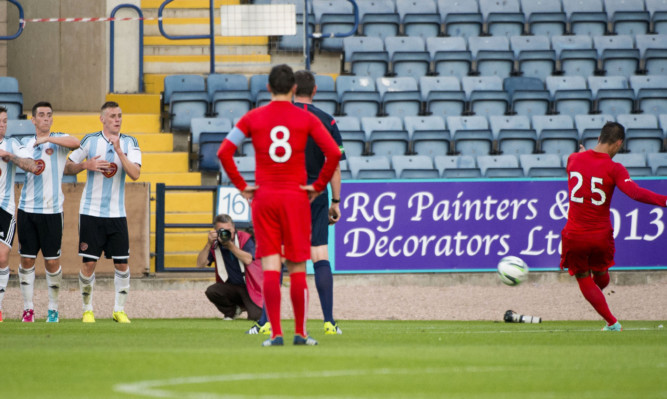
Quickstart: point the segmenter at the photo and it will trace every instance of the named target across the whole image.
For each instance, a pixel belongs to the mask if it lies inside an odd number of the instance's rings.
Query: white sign
[[[221,36],[271,36],[296,35],[296,13],[294,4],[272,4],[270,5],[241,5],[221,6]]]
[[[216,214],[228,214],[236,222],[251,222],[250,206],[246,199],[243,197],[238,189],[234,187],[228,187],[218,186],[218,197],[217,210]]]

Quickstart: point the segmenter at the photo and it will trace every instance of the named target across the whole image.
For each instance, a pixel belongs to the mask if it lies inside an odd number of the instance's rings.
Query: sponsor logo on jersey
[[[51,148],[47,148],[45,151],[46,154],[48,155],[52,155],[54,152],[55,151]]]
[[[83,241],[80,245],[80,250],[83,251],[87,250],[88,248],[88,244],[84,242]]]
[[[117,172],[118,171],[118,167],[116,164],[112,162],[106,170],[102,172],[104,176],[108,178],[112,178]]]
[[[39,175],[44,171],[45,167],[45,163],[43,160],[39,159],[35,161],[36,167],[37,165],[37,169],[34,173],[35,175]]]

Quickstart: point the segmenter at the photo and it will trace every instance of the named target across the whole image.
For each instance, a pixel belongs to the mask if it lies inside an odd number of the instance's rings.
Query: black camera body
[[[218,239],[222,242],[227,242],[231,240],[232,236],[232,232],[229,230],[222,228],[218,230]]]

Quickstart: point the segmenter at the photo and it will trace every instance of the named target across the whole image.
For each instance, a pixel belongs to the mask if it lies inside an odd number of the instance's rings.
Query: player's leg
[[[271,334],[271,341],[282,336],[282,329],[280,317],[281,294],[280,281],[280,277],[281,261],[280,254],[266,256],[261,258],[262,266],[264,272],[263,293],[268,319],[271,324],[272,329]]]
[[[129,236],[126,218],[120,217],[118,218],[105,218],[103,222],[106,226],[106,241],[104,247],[105,257],[113,259],[114,267],[114,286],[115,292],[114,307],[112,317],[114,321],[121,323],[131,323],[124,309],[129,294],[130,286],[130,271],[128,263],[129,255]]]
[[[95,268],[103,249],[103,245],[105,238],[105,230],[99,218],[86,215],[80,215],[79,220],[79,254],[82,258],[82,264],[79,276],[79,285],[82,298],[83,310],[82,322],[91,323],[95,322],[93,310],[93,296],[95,280]]]
[[[311,259],[313,263],[315,282],[322,310],[324,322],[324,329],[326,334],[343,333],[337,326],[333,316],[333,277],[328,257],[328,197],[325,192],[314,200],[311,204],[311,224],[312,228],[311,239]]]
[[[35,260],[40,249],[40,242],[37,222],[32,218],[33,214],[29,214],[20,209],[17,212],[17,229],[19,237],[19,244],[20,264],[18,268],[18,275],[20,284],[20,288],[24,304],[24,308],[22,322],[34,322],[34,306],[33,302],[35,274]]]
[[[8,282],[10,273],[8,264],[9,262],[9,255],[12,247],[16,224],[14,216],[0,208],[0,288],[0,321],[2,321],[2,303]]]
[[[62,270],[60,264],[61,247],[63,226],[63,213],[58,214],[37,214],[33,215],[34,220],[38,222],[37,227],[41,250],[45,260],[45,269],[49,303],[46,322],[59,322],[58,301],[59,292],[62,281]]]
[[[602,272],[593,272],[593,279],[596,285],[602,290],[607,287],[610,281],[610,276],[607,270]]]
[[[318,342],[308,336],[306,325],[307,321],[307,315],[309,299],[309,293],[306,278],[306,262],[294,262],[288,261],[286,262],[290,277],[290,292],[295,318],[295,328],[294,345],[317,345]]]
[[[593,307],[606,321],[609,326],[614,325],[618,321],[615,316],[611,313],[603,293],[595,283],[589,272],[585,273],[575,274],[580,290],[585,298]]]

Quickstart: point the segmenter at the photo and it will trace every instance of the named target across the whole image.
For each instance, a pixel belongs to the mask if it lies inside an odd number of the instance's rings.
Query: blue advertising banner
[[[513,255],[523,258],[532,270],[558,270],[560,258],[560,233],[566,222],[568,206],[567,184],[565,179],[477,179],[473,180],[393,181],[344,181],[342,185],[341,220],[335,225],[334,242],[334,260],[336,273],[364,273],[493,271],[502,256]],[[612,199],[612,220],[616,242],[616,269],[667,269],[667,238],[665,208],[635,202],[617,189]],[[667,193],[667,179],[636,179],[640,186],[659,193]]]

